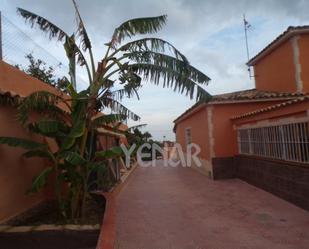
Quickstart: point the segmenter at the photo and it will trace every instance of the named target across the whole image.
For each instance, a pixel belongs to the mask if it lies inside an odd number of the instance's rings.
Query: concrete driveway
[[[116,249],[123,249],[246,249],[291,249],[309,249],[309,213],[273,195],[237,179],[218,181],[213,181],[191,169],[179,167],[164,167],[161,162],[157,160],[157,166],[145,168],[138,167],[130,178],[127,184],[117,197],[117,236]]]

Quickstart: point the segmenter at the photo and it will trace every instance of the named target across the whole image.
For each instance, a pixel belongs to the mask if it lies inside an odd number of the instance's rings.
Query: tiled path
[[[283,249],[287,248],[304,249],[309,249],[309,213],[287,202],[237,179],[221,181],[212,181],[192,169],[164,167],[159,162],[157,167],[137,168],[117,198],[117,249],[246,249]]]

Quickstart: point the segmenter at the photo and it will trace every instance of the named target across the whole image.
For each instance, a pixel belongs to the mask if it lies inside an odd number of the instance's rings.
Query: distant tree
[[[144,138],[147,143],[149,139],[153,137],[152,136],[149,132],[145,132],[143,135],[143,139]]]
[[[146,124],[143,124],[135,126],[129,128],[126,132],[126,135],[129,145],[137,144],[136,148],[133,153],[133,157],[136,158],[137,149],[142,145],[142,144],[147,143],[151,145],[151,148],[143,148],[142,152],[151,154],[152,152],[152,148],[154,144],[158,145],[159,147],[163,147],[163,143],[162,142],[151,139],[152,137],[151,133],[147,132],[149,131],[144,132],[144,133],[140,131],[140,128],[146,126]],[[157,157],[163,156],[157,150],[156,154],[156,158]],[[142,158],[145,160],[152,160],[151,156],[147,158]]]
[[[38,79],[43,82],[51,85],[58,88],[63,91],[65,90],[69,83],[69,82],[65,77],[61,78],[55,76],[55,68],[51,66],[48,66],[46,62],[41,59],[36,59],[31,52],[24,57],[28,60],[28,64],[25,68],[21,65],[16,65],[17,68],[29,75]],[[60,64],[60,62],[58,66],[62,65]]]

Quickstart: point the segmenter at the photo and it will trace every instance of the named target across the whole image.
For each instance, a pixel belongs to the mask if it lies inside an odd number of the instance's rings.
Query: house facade
[[[202,167],[194,166],[197,170],[213,179],[223,179],[237,177],[286,199],[304,208],[309,209],[309,178],[308,138],[309,102],[307,92],[309,92],[309,63],[306,59],[309,55],[309,26],[290,27],[247,63],[254,68],[255,89],[217,95],[213,96],[211,101],[194,105],[175,120],[174,130],[176,134],[176,141],[184,147],[191,143],[199,145],[201,149],[200,158],[202,162]]]

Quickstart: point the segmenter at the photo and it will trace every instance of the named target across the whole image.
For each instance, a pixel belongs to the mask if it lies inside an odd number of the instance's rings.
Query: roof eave
[[[271,98],[267,98],[253,99],[249,99],[231,100],[225,100],[209,102],[209,104],[217,105],[230,104],[246,103],[263,102],[269,101],[269,102],[273,101],[277,101],[286,100],[294,99],[296,97],[281,97],[279,98],[273,97]]]
[[[309,28],[301,30],[294,30],[290,31],[284,35],[277,41],[276,41],[269,45],[269,47],[265,49],[265,50],[258,54],[246,63],[246,65],[250,66],[254,66],[257,62],[283,43],[287,40],[293,36],[306,33],[309,33]]]
[[[183,120],[192,115],[207,105],[207,103],[200,103],[202,104],[198,105],[188,112],[179,116],[178,118],[173,121],[175,124]]]
[[[197,106],[188,112],[179,116],[178,118],[173,121],[175,124],[173,130],[175,130],[176,124],[187,118],[195,113],[207,105],[220,105],[229,104],[248,103],[263,102],[267,101],[271,102],[289,100],[296,98],[294,97],[282,97],[278,98],[268,98],[254,99],[234,100],[229,100],[213,101],[209,101],[211,102],[201,104]]]
[[[258,115],[262,113],[268,112],[291,105],[306,101],[308,101],[309,100],[309,96],[303,96],[305,97],[301,97],[294,99],[292,99],[286,102],[281,103],[263,108],[253,111],[241,114],[230,118],[230,120],[234,121],[237,120],[246,118]]]

